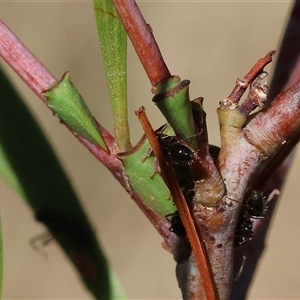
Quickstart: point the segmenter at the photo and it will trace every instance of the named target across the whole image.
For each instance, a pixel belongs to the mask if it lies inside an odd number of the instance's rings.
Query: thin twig
[[[275,55],[276,51],[270,51],[265,57],[260,59],[254,66],[245,76],[241,81],[241,79],[237,79],[236,85],[231,93],[227,98],[228,99],[234,104],[239,102],[240,99],[246,90],[247,88],[253,81],[263,70],[265,66],[271,62],[272,62],[273,56]]]
[[[46,99],[42,95],[42,91],[49,89],[50,85],[57,81],[55,77],[49,72],[45,66],[41,64],[38,60],[30,51],[10,30],[0,19],[0,55],[11,67],[37,96],[48,106]],[[92,144],[79,136],[75,135],[85,147],[95,155],[99,161],[100,161],[112,170],[116,170],[116,165],[121,170],[120,162],[116,159],[115,155],[109,156],[100,148]],[[104,139],[111,152],[114,153],[114,138],[109,133],[109,132],[99,125],[99,128]],[[74,134],[73,130],[66,126],[70,131]]]
[[[30,51],[10,30],[0,19],[0,55],[15,71],[34,93],[47,105],[47,102],[41,93],[45,90],[49,88],[50,85],[57,81],[55,77],[44,67]],[[99,129],[105,142],[109,149],[110,154],[99,147],[91,143],[82,137],[76,134],[75,136],[92,154],[100,162],[110,171],[115,178],[124,188],[154,226],[167,243],[169,244],[169,237],[170,233],[168,229],[168,222],[155,214],[154,212],[147,207],[141,199],[132,189],[123,173],[120,160],[116,156],[116,147],[114,138],[104,127],[97,123]],[[74,136],[73,130],[64,124],[70,131]]]
[[[164,61],[161,53],[152,32],[151,28],[145,21],[135,1],[133,0],[112,0],[125,28],[135,50],[145,70],[152,85],[154,86],[164,79],[171,77],[171,75]]]
[[[248,95],[244,102],[238,107],[238,109],[242,115],[247,116],[251,113],[258,107],[262,108],[264,105],[266,101],[267,97],[267,89],[268,87],[266,83],[262,84],[261,85],[261,80],[267,76],[268,74],[265,72],[261,72],[254,81],[250,84],[249,91]]]
[[[2,21],[0,19],[0,55],[7,63],[21,78],[38,97],[47,105],[47,101],[41,94],[41,92],[49,88],[50,85],[56,82],[56,78],[50,73],[44,65],[39,62],[36,58]]]
[[[155,133],[145,113],[145,108],[141,107],[136,113],[149,141],[157,160],[161,170],[162,176],[170,190],[172,196],[187,233],[193,252],[194,253],[201,276],[207,300],[219,299],[218,293],[215,284],[212,271],[206,251],[206,249],[201,237],[200,232],[197,231],[189,210],[188,206],[173,172],[171,172],[165,160],[158,141]]]

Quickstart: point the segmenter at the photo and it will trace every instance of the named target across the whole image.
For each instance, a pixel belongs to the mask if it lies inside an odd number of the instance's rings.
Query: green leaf
[[[163,82],[156,86],[154,90],[155,94],[153,100],[165,117],[177,135],[181,138],[185,140],[192,146],[194,150],[198,149],[195,133],[194,123],[192,110],[191,103],[189,97],[188,90],[190,82],[188,80],[180,81],[180,77],[175,76],[170,78],[165,82]]]
[[[149,153],[151,149],[149,142],[144,135],[137,145],[127,152],[118,154],[119,159],[122,161],[124,171],[129,180],[130,184],[146,205],[152,210],[162,217],[167,215],[176,211],[170,192],[160,174],[155,169],[155,157]]]
[[[17,180],[17,186],[21,187],[24,198],[33,211],[36,219],[46,225],[51,234],[58,242],[77,269],[87,287],[97,299],[111,299],[112,290],[111,274],[107,262],[98,242],[96,236],[78,199],[67,177],[48,142],[28,110],[2,71],[0,70],[0,142],[2,150],[2,158],[5,157],[5,170],[0,170],[13,185]],[[15,175],[8,175],[12,170]]]
[[[103,150],[108,151],[106,144],[98,128],[95,120],[79,92],[72,82],[71,82],[69,73],[67,71],[63,76],[61,80],[52,85],[51,88],[43,92],[43,96],[48,100],[48,105],[62,121],[68,125],[75,133],[83,137],[87,140],[96,145],[100,146]]]
[[[131,147],[128,120],[127,95],[127,36],[123,26],[113,5],[112,1],[104,0],[94,0],[94,7],[99,39],[106,73],[106,77],[113,111],[115,126],[115,137],[117,145],[121,151],[128,151]]]

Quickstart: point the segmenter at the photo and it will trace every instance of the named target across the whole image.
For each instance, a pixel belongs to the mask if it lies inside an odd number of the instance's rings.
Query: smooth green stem
[[[127,35],[115,9],[111,1],[103,0],[94,0],[94,7],[99,39],[106,73],[106,77],[113,111],[115,126],[114,132],[117,145],[121,151],[127,151],[131,148],[129,127],[128,120],[127,95]]]

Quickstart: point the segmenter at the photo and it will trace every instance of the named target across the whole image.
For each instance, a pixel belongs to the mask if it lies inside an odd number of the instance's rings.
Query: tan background
[[[172,2],[164,1],[152,2],[140,1],[139,5],[148,23],[150,23],[171,72],[191,81],[190,97],[204,96],[211,144],[219,144],[218,124],[215,111],[219,101],[228,95],[238,76],[243,76],[256,61],[270,50],[278,48],[278,42],[290,8],[290,2]],[[160,245],[162,240],[123,190],[112,178],[108,171],[103,167],[66,131],[37,98],[19,79],[14,79],[58,153],[80,196],[104,246],[110,260],[130,299],[176,299],[181,297],[174,276],[175,265],[171,257]],[[0,1],[0,16],[58,79],[67,69],[97,119],[111,131],[113,125],[97,38],[91,1],[32,2],[6,3]],[[15,193],[0,181],[0,196],[3,227],[5,268],[3,297],[13,299],[91,299],[90,295],[81,284],[69,263],[55,244],[46,248],[48,259],[36,253],[29,245],[29,240],[45,230],[34,221],[31,212]],[[263,259],[257,273],[249,298],[256,299],[285,299],[300,298],[300,275],[299,200],[300,189],[299,178],[299,154],[287,182]],[[149,117],[156,127],[164,121],[157,109],[151,102],[150,85],[130,44],[129,47],[129,108],[133,143],[138,140],[142,132],[133,111],[142,105],[146,106]]]

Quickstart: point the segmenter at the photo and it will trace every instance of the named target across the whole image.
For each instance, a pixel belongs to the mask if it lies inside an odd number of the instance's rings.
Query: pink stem
[[[245,76],[242,80],[238,79],[236,85],[231,93],[227,98],[233,103],[238,103],[244,93],[248,87],[257,77],[263,70],[265,66],[271,62],[272,62],[273,56],[275,55],[276,51],[270,51],[265,57],[260,59],[254,66]]]
[[[153,35],[151,28],[145,21],[135,1],[133,0],[112,0],[117,11],[121,19],[134,48],[143,66],[152,85],[154,86],[164,79],[170,77],[171,75],[164,61],[161,53]]]
[[[21,78],[38,97],[46,104],[46,100],[41,94],[41,92],[49,88],[50,85],[56,81],[55,77],[50,73],[20,41],[0,19],[0,55]]]
[[[50,85],[57,81],[55,77],[48,71],[44,65],[42,65],[23,43],[16,37],[4,23],[0,19],[0,55],[11,67],[38,97],[47,105],[47,101],[42,95],[42,91],[49,89]],[[108,154],[100,148],[97,147],[98,151],[94,151],[95,146],[85,140],[81,137],[77,137],[81,143],[90,151],[104,164],[110,169],[115,169],[119,162],[112,154],[109,160],[108,158]],[[99,128],[108,147],[113,151],[114,145],[114,139],[103,127],[99,126]],[[67,125],[66,127],[73,133],[73,132]]]
[[[45,90],[49,89],[50,85],[57,81],[55,77],[51,74],[21,42],[0,19],[0,55],[11,67],[37,96],[47,105],[47,102],[41,93]],[[98,127],[110,151],[109,154],[100,148],[92,144],[80,136],[76,135],[75,136],[92,154],[97,159],[106,167],[131,196],[134,201],[144,213],[168,244],[170,244],[170,234],[167,221],[163,220],[146,206],[139,196],[134,192],[129,184],[126,180],[122,171],[121,161],[116,158],[116,152],[115,139],[105,128],[98,124]],[[73,135],[74,133],[67,125],[66,127],[70,130]]]

